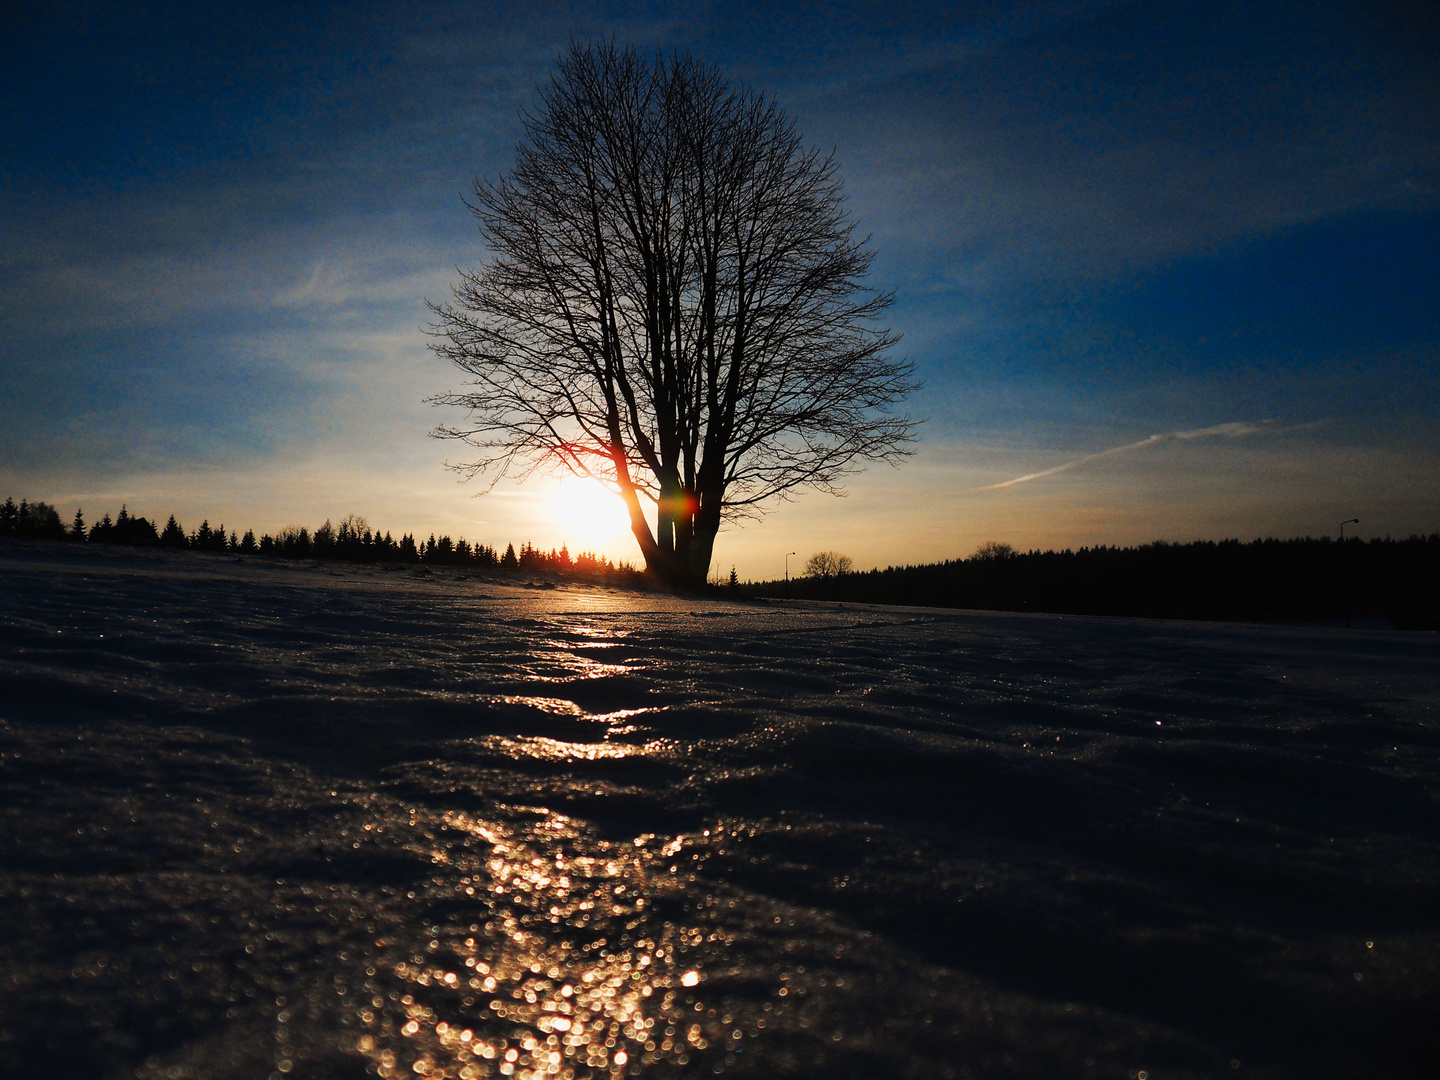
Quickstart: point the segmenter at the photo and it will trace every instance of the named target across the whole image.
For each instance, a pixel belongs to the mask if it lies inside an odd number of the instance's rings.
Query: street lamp
[[[1348,600],[1348,577],[1344,543],[1345,542],[1344,529],[1347,524],[1359,524],[1359,519],[1355,518],[1340,522],[1340,541],[1341,545],[1339,555],[1341,561],[1340,570],[1342,581],[1342,607],[1344,614],[1346,629],[1352,628]]]
[[[785,595],[788,599],[788,558],[792,555],[798,554],[794,551],[785,554]]]

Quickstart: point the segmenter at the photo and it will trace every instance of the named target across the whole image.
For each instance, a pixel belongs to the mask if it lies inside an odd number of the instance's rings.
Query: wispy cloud
[[[1108,449],[1076,459],[1048,469],[972,490],[976,492],[998,490],[1065,472],[1097,460],[1175,441],[1190,441],[1209,438],[1237,438],[1262,433],[1289,429],[1275,418],[1257,421],[1237,421],[1204,428],[1156,434],[1134,443]]]

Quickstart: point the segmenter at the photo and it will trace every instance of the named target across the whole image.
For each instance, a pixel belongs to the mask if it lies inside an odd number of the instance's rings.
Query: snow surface
[[[1432,635],[1308,628],[689,601],[581,587],[528,588],[457,574],[7,542],[0,544],[0,1075],[73,1077],[658,1076],[847,1077],[1333,1077],[1435,1075],[1440,1011],[1440,642]]]

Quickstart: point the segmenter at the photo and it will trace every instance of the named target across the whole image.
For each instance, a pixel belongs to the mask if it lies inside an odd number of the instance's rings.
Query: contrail
[[[1033,480],[1051,476],[1080,466],[1096,460],[1176,440],[1190,440],[1214,437],[1224,437],[1235,438],[1274,429],[1281,424],[1279,420],[1268,419],[1259,421],[1246,421],[1226,423],[1206,428],[1152,435],[1140,441],[1094,453],[1049,469],[971,490],[978,492],[1002,489]]]

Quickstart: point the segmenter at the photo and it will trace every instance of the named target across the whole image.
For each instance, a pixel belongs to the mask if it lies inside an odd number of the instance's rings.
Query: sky
[[[876,251],[870,283],[897,295],[887,321],[923,384],[908,411],[924,421],[911,458],[854,475],[844,499],[811,491],[719,536],[716,571],[770,579],[819,550],[842,551],[863,568],[963,557],[988,539],[1021,548],[1332,534],[1351,517],[1364,537],[1440,531],[1440,14],[1413,2],[1075,3],[698,4],[17,4],[0,17],[0,496],[47,500],[68,517],[118,511],[265,531],[359,513],[380,529],[592,550],[639,562],[621,511],[547,476],[480,493],[445,466],[465,460],[465,447],[428,434],[456,417],[426,402],[464,379],[427,349],[428,308],[487,256],[461,194],[511,167],[525,108],[572,39],[688,51],[775,98],[811,144],[836,153],[852,213]]]

